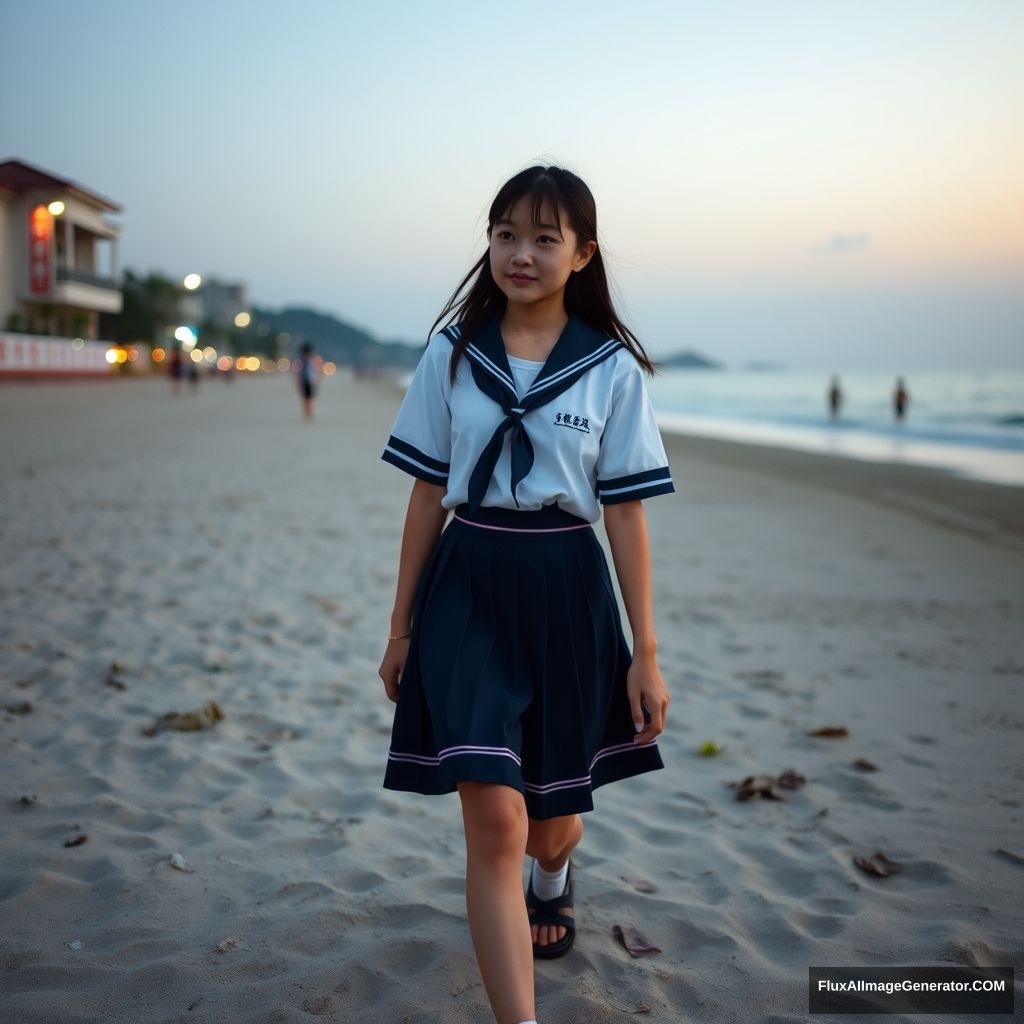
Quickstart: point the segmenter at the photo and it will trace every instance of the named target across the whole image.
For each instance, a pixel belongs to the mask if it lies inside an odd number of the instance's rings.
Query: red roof
[[[16,192],[37,188],[56,188],[68,191],[86,201],[115,213],[121,212],[122,207],[110,200],[70,180],[61,178],[18,160],[8,160],[0,164],[0,187]]]

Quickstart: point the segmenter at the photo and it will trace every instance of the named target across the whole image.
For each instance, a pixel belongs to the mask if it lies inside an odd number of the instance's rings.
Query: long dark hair
[[[516,174],[500,188],[490,207],[487,232],[488,240],[496,222],[504,217],[523,196],[531,198],[533,223],[539,226],[545,206],[550,208],[560,230],[559,210],[563,208],[580,247],[597,240],[596,207],[594,197],[585,182],[571,171],[555,166],[534,165]],[[564,293],[565,310],[589,326],[623,342],[648,374],[655,374],[654,366],[637,338],[616,313],[610,293],[601,252],[599,246],[582,270],[570,274]],[[428,332],[428,340],[439,327],[459,322],[461,330],[450,361],[450,380],[454,384],[458,362],[475,333],[493,316],[503,314],[508,301],[492,277],[488,248],[459,284]],[[463,298],[458,298],[468,285],[469,289]]]

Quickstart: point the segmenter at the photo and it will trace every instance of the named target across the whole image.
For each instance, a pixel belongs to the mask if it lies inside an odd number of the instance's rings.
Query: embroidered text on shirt
[[[573,414],[569,412],[559,412],[555,414],[554,424],[568,427],[589,433],[590,431],[588,418]]]

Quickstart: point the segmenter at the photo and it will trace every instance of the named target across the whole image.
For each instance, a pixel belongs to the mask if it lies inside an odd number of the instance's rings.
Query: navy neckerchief
[[[586,325],[574,314],[569,320],[532,385],[520,401],[517,394],[500,329],[500,316],[493,316],[470,341],[465,351],[477,387],[499,404],[505,416],[480,454],[469,481],[468,504],[470,513],[479,508],[488,487],[503,446],[505,432],[510,430],[511,492],[517,507],[516,489],[520,481],[529,473],[534,461],[534,450],[522,418],[532,409],[550,401],[569,388],[584,374],[624,346],[622,342]],[[442,331],[454,345],[460,334],[459,325],[451,325]]]

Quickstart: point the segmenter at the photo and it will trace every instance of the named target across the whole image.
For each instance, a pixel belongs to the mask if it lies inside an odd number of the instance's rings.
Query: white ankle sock
[[[521,1024],[537,1024],[539,1023],[535,1020],[528,1020],[530,1021],[525,1021],[519,1023]]]
[[[568,859],[560,871],[552,872],[546,871],[540,867],[538,862],[534,859],[532,871],[532,881],[534,893],[540,900],[550,900],[562,895],[566,885],[568,869]]]

